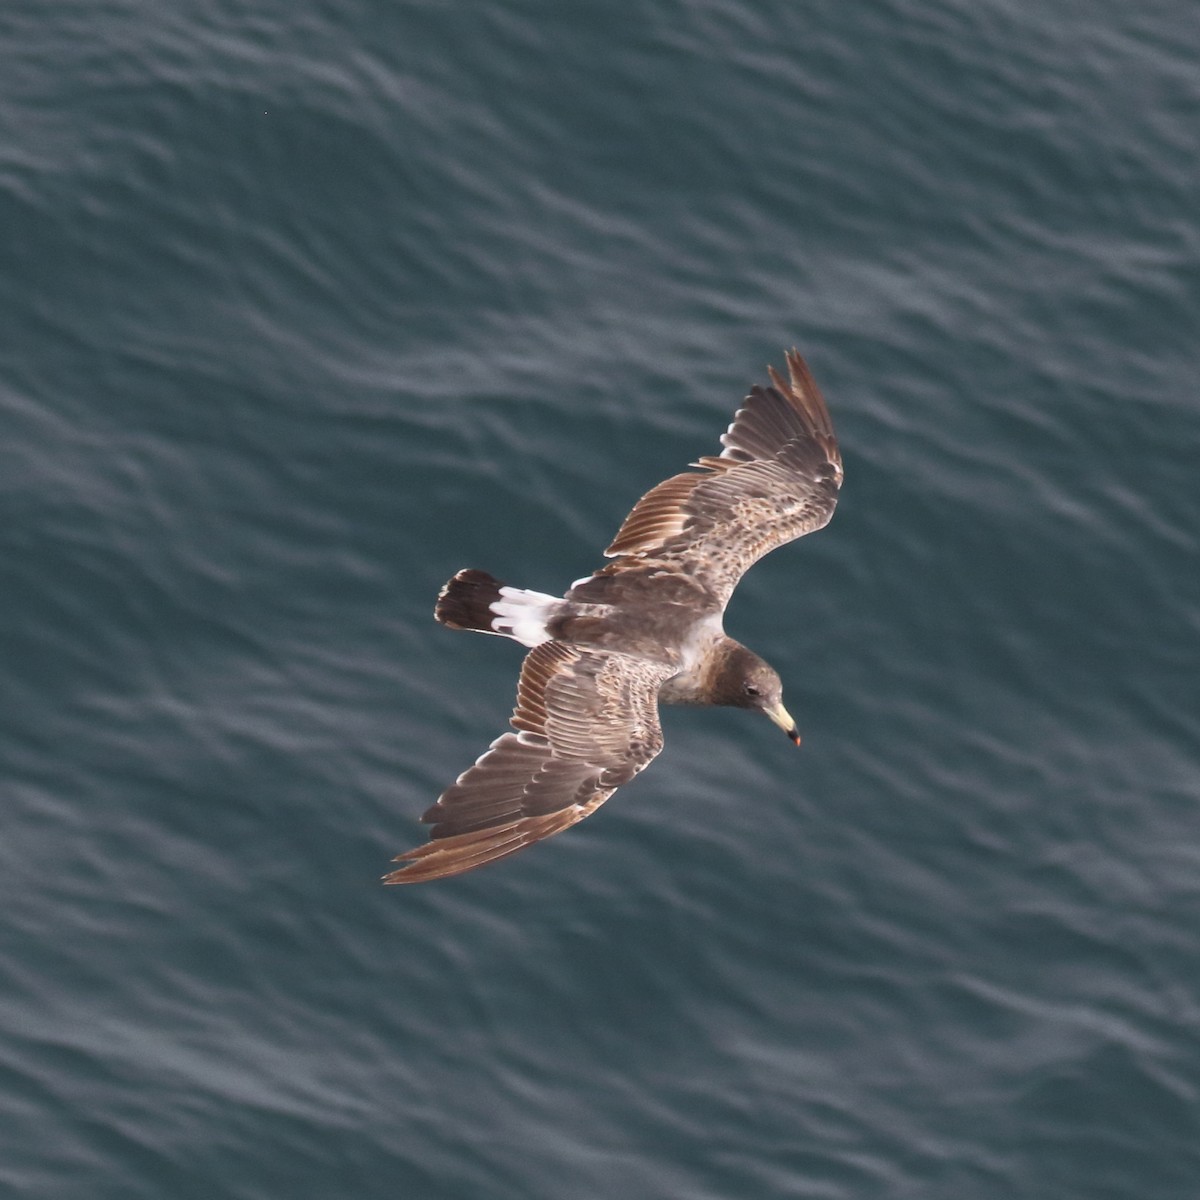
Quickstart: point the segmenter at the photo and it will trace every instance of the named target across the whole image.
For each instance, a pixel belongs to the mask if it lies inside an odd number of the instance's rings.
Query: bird
[[[824,398],[796,349],[786,354],[788,379],[768,366],[769,385],[753,385],[721,440],[720,454],[703,456],[646,493],[632,509],[604,554],[612,560],[558,597],[506,585],[485,570],[460,570],[441,589],[433,615],[443,626],[504,636],[526,646],[511,725],[420,818],[431,827],[429,841],[394,858],[403,865],[382,877],[387,884],[408,884],[454,876],[501,859],[582,821],[648,765],[663,749],[659,704],[726,706],[761,711],[798,746],[801,736],[783,703],[781,678],[773,666],[723,632],[723,612],[742,575],[765,554],[830,522],[843,478],[841,456]]]

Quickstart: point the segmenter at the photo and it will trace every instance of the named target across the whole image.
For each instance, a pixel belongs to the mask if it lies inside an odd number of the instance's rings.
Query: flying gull
[[[639,499],[605,553],[614,560],[557,597],[505,585],[481,569],[460,570],[440,591],[434,616],[445,626],[507,636],[530,648],[521,669],[511,726],[421,817],[432,826],[429,842],[396,858],[405,865],[383,877],[386,883],[413,883],[459,874],[513,853],[585,819],[663,749],[658,704],[723,705],[762,711],[799,745],[795,724],[783,705],[781,679],[769,664],[723,632],[722,616],[736,584],[751,565],[775,548],[826,525],[833,512],[844,472],[825,401],[800,354],[788,353],[789,381],[769,367],[770,387],[754,386],[723,437],[721,454],[701,457],[690,471],[669,478]]]

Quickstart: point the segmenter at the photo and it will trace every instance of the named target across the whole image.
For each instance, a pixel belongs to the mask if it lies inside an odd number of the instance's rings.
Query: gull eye
[[[747,683],[744,688],[745,694],[747,695],[756,697],[761,695],[761,691],[755,684]]]

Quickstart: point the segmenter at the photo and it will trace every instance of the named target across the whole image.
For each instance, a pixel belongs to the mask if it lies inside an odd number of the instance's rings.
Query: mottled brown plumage
[[[506,587],[484,571],[462,570],[442,589],[435,615],[445,625],[510,636],[532,647],[522,667],[512,725],[424,814],[432,840],[396,859],[406,865],[384,877],[387,883],[417,882],[457,874],[510,854],[582,820],[649,763],[662,748],[658,703],[715,704],[762,710],[800,742],[782,702],[780,678],[768,663],[724,634],[720,618],[739,579],[762,555],[829,522],[842,480],[841,459],[825,403],[801,357],[794,350],[788,354],[789,381],[769,368],[771,387],[754,386],[722,439],[723,451],[692,464],[696,471],[673,476],[650,491],[634,507],[606,552],[614,560],[558,598]]]

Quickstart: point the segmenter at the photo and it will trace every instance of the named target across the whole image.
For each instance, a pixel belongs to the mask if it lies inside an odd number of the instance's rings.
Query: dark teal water
[[[939,2],[377,3],[361,1],[10,3],[0,17],[0,622],[4,646],[0,721],[0,1182],[6,1194],[84,1200],[377,1197],[465,1200],[595,1197],[1193,1200],[1200,1192],[1200,201],[1200,28],[1194,3]],[[435,627],[430,610],[442,579],[467,564],[549,592],[586,573],[640,492],[715,445],[741,395],[793,343],[805,351],[831,403],[846,457],[844,498],[831,527],[762,563],[736,596],[728,626],[780,668],[806,743],[798,755],[769,723],[735,712],[668,712],[666,753],[580,828],[497,867],[421,889],[381,888],[390,857],[424,837],[415,817],[506,725],[519,650]]]

